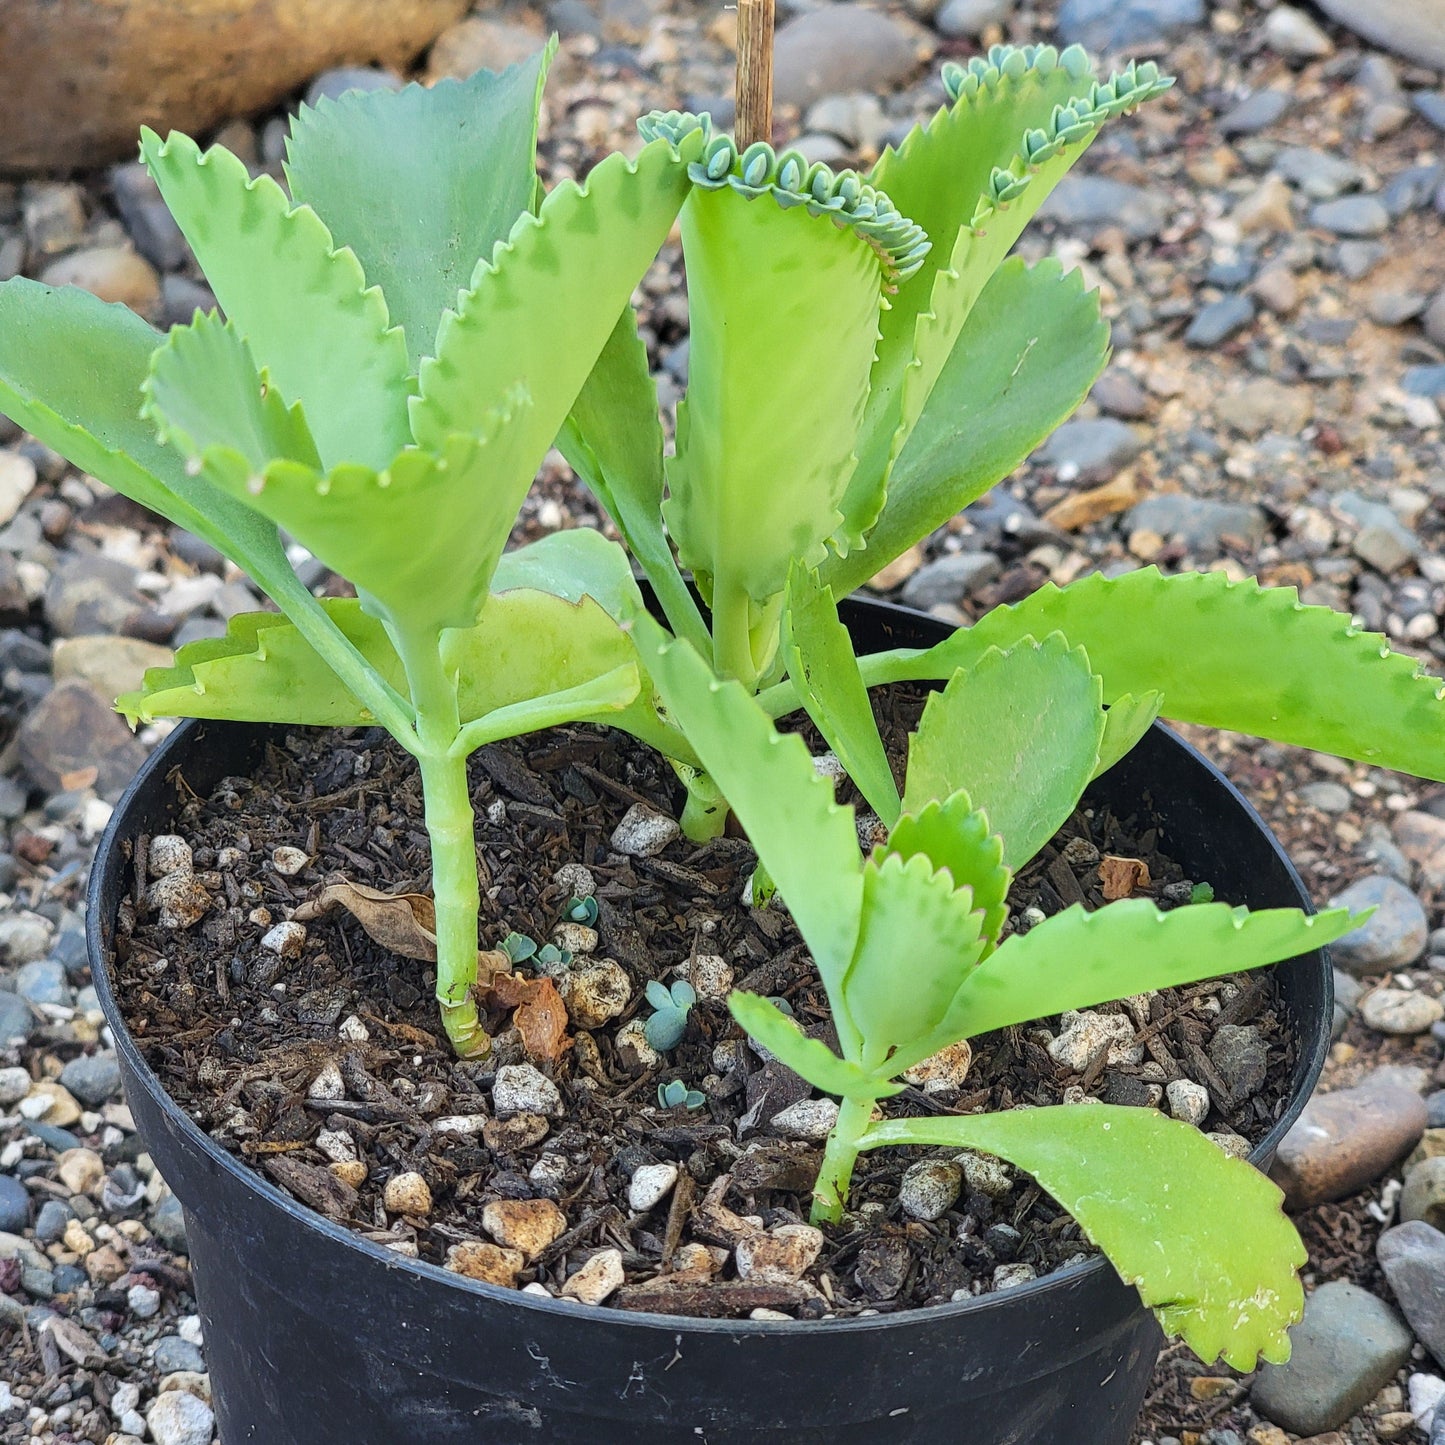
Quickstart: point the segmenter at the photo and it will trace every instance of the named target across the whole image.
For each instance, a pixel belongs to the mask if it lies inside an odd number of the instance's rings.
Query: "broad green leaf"
[[[1014,871],[1031,858],[1070,816],[1094,772],[1104,728],[1099,683],[1083,650],[1055,632],[1041,642],[1025,638],[1006,651],[991,651],[954,673],[943,691],[930,696],[910,746],[904,810],[915,813],[930,799],[944,799],[963,788],[1004,842],[1004,863]]]
[[[1078,904],[1003,942],[987,963],[971,974],[949,1010],[957,1039],[1132,995],[1269,965],[1328,944],[1357,926],[1362,919],[1341,908],[1310,916],[1296,909],[1251,910],[1222,903],[1187,905],[1163,913],[1148,899],[1123,899],[1091,911]]]
[[[382,289],[392,321],[403,329],[412,372],[431,354],[441,316],[469,286],[476,263],[508,236],[519,215],[531,208],[536,184],[536,140],[542,88],[556,45],[555,38],[536,54],[498,74],[482,69],[464,81],[444,79],[428,89],[414,83],[399,91],[355,91],[302,108],[290,127],[286,172],[294,198],[313,207],[338,243],[354,251],[370,281]]]
[[[841,997],[863,1040],[863,1061],[876,1069],[894,1050],[938,1027],[961,984],[988,945],[981,932],[986,914],[975,906],[971,888],[956,888],[948,871],[934,871],[931,860],[920,854],[907,859],[895,853],[865,863],[862,917],[856,953],[843,980]]]
[[[1168,1334],[1180,1336],[1206,1364],[1222,1356],[1230,1366],[1247,1373],[1261,1357],[1279,1363],[1289,1358],[1287,1327],[1302,1317],[1303,1293],[1295,1271],[1306,1261],[1305,1248],[1281,1209],[1282,1191],[1248,1163],[1228,1156],[1193,1127],[1143,1108],[1097,1104],[1023,1109],[961,1117],[893,1120],[869,1128],[863,1147],[913,1144],[975,1149],[1001,1157],[1029,1173],[1070,1212],[1127,1283],[1135,1285]]]
[[[634,161],[614,153],[592,170],[583,186],[564,180],[546,196],[537,215],[521,216],[507,241],[478,263],[471,288],[440,326],[435,357],[422,363],[419,393],[411,407],[412,431],[420,445],[434,447],[453,433],[473,431],[521,385],[534,400],[517,445],[520,475],[493,484],[518,490],[518,503],[559,431],[634,290],[663,243],[690,186],[686,167],[702,143],[698,132],[674,148],[666,139],[647,145]]]
[[[519,476],[519,448],[526,444],[527,397],[518,395],[476,435],[451,437],[438,454],[413,449],[402,452],[384,472],[348,463],[324,473],[288,460],[272,463],[259,480],[240,480],[207,462],[207,475],[277,522],[331,568],[351,581],[390,621],[416,628],[468,628],[475,623],[522,498],[498,486],[498,478]]]
[[[841,517],[838,507],[848,475],[877,335],[885,274],[866,237],[800,205],[785,208],[768,195],[751,199],[726,186],[693,191],[680,215],[691,318],[688,387],[678,411],[677,453],[667,471],[670,495],[663,509],[682,564],[725,591],[739,588],[759,604],[783,591],[793,558],[816,567]]]
[[[736,989],[728,995],[728,1007],[739,1025],[764,1048],[807,1081],[823,1091],[867,1104],[902,1091],[903,1085],[881,1082],[854,1063],[839,1057],[821,1041],[807,1037],[795,1022],[787,1017],[766,998]]]
[[[333,238],[314,211],[305,206],[292,207],[278,184],[265,174],[253,180],[240,159],[218,146],[203,153],[191,138],[174,131],[165,142],[147,128],[142,133],[141,154],[201,265],[218,302],[284,397],[303,408],[325,466],[349,462],[384,468],[409,440],[406,405],[413,387],[403,335],[391,326],[384,298],[367,280],[353,252],[334,247]]]
[[[818,584],[816,575],[795,563],[790,576],[784,616],[783,650],[787,668],[806,710],[858,788],[886,825],[896,822],[901,806],[898,790],[874,717],[848,632],[839,619],[832,593]]]
[[[191,325],[175,327],[153,357],[145,387],[143,413],[154,424],[159,441],[175,446],[182,454],[204,465],[213,477],[225,472],[233,493],[253,477],[260,477],[273,460],[286,459],[315,469],[321,464],[300,406],[288,407],[282,395],[259,374],[247,345],[230,322],[223,322],[215,312],[197,316]]]
[[[371,670],[300,581],[286,558],[275,524],[199,475],[191,476],[180,453],[157,443],[152,427],[140,417],[141,391],[152,355],[164,339],[125,306],[106,304],[76,288],[52,289],[18,277],[0,285],[0,409],[82,470],[210,543],[241,568],[292,618],[335,669],[346,674],[392,731],[404,729],[404,701]]]
[[[645,608],[626,553],[618,545],[591,528],[576,527],[543,536],[534,542],[503,554],[493,574],[492,591],[499,593],[518,587],[535,588],[578,603],[585,595],[594,598],[616,622],[624,622]]]
[[[1130,752],[1148,731],[1158,716],[1163,702],[1162,693],[1150,691],[1139,695],[1125,694],[1115,699],[1106,710],[1104,733],[1099,750],[1099,758],[1094,771],[1094,777],[1100,776]]]
[[[844,1056],[856,1062],[857,1037],[841,997],[840,985],[858,937],[863,897],[863,872],[852,810],[834,802],[832,784],[816,774],[805,744],[795,735],[780,735],[750,695],[735,681],[720,682],[690,644],[669,640],[656,624],[642,616],[634,625],[640,656],[663,701],[666,713],[692,744],[705,771],[718,783],[782,896],[812,954],[831,1001]]]
[[[982,956],[987,958],[1008,916],[1006,899],[1013,874],[1003,862],[1003,844],[982,812],[974,808],[967,792],[959,790],[943,801],[931,800],[915,813],[903,813],[893,827],[881,853],[908,858],[921,854],[929,859],[934,869],[947,869],[955,887],[972,889],[974,907],[984,911],[982,932],[988,944]]]
[[[1264,588],[1254,578],[1236,582],[1218,572],[1164,576],[1150,567],[1111,578],[1091,574],[1061,589],[1049,584],[1020,604],[1000,607],[943,643],[911,657],[896,655],[863,667],[870,686],[890,681],[946,678],[989,645],[1009,647],[1021,638],[1058,630],[1087,649],[1091,666],[1102,679],[1104,702],[1155,689],[1163,693],[1162,714],[1171,719],[1245,732],[1445,782],[1445,684],[1408,656],[1392,653],[1383,636],[1362,632],[1345,614],[1299,602],[1294,588]]]
[[[627,304],[573,406],[556,444],[570,465],[603,506],[652,582],[675,633],[702,650],[708,646],[708,632],[679,572],[661,522],[664,478],[663,439],[656,386],[649,371],[646,349],[638,335],[636,313]]]
[[[897,151],[885,151],[870,177],[921,225],[935,244],[918,275],[901,293],[885,318],[859,450],[859,464],[844,505],[851,524],[841,547],[846,550],[873,525],[890,484],[888,473],[921,414],[978,297],[1030,219],[1108,119],[1169,85],[1153,66],[1128,68],[1103,86],[1095,84],[1087,56],[1076,46],[1058,56],[1051,47],[1001,48],[970,63],[967,74],[944,78],[958,98],[925,128],[916,128]]]
[[[1107,363],[1109,330],[1100,315],[1097,292],[1085,291],[1081,272],[1063,273],[1060,263],[1050,258],[1031,267],[1012,257],[992,276],[969,315],[927,401],[889,475],[886,504],[861,549],[827,559],[821,572],[838,596],[846,595],[1010,474],[1078,407]]]

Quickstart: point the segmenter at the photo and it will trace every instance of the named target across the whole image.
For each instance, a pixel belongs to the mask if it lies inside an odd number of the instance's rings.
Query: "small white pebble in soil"
[[[680,833],[679,823],[668,815],[645,804],[638,803],[632,805],[613,831],[610,844],[614,851],[632,857],[652,857],[662,852]]]
[[[189,1392],[171,1391],[158,1396],[146,1413],[146,1422],[156,1445],[211,1445],[215,1422],[211,1408]]]
[[[570,897],[585,898],[593,896],[596,890],[595,878],[590,869],[580,863],[567,863],[558,868],[553,877],[553,881],[557,888],[565,893]]]
[[[830,750],[812,758],[815,774],[836,786],[847,777],[846,770],[837,755]]]
[[[599,1250],[568,1278],[561,1291],[562,1297],[574,1299],[588,1305],[599,1305],[625,1282],[621,1251],[615,1248]]]
[[[507,810],[505,800],[495,799],[487,804],[485,811],[489,824],[494,827],[500,827],[507,822]]]
[[[824,1244],[824,1236],[816,1227],[804,1224],[784,1224],[771,1231],[747,1235],[736,1244],[735,1255],[739,1278],[758,1283],[786,1283],[798,1280],[816,1260]]]
[[[193,855],[191,847],[185,839],[177,835],[164,834],[153,837],[150,843],[147,861],[151,878],[157,879],[176,873],[190,874],[193,870]]]
[[[1210,1099],[1207,1088],[1193,1081],[1185,1079],[1177,1079],[1167,1084],[1166,1091],[1170,1112],[1173,1117],[1196,1127],[1201,1126],[1209,1113]]]
[[[1124,1014],[1105,1014],[1092,1011],[1066,1011],[1061,1018],[1061,1032],[1047,1047],[1048,1054],[1056,1062],[1077,1073],[1083,1073],[1098,1053],[1107,1046],[1106,1063],[1113,1066],[1138,1064],[1143,1058],[1143,1046],[1134,1044],[1135,1029],[1131,1020]]]
[[[962,1089],[972,1060],[972,1051],[968,1040],[959,1040],[916,1064],[902,1075],[905,1082],[920,1088],[926,1095]]]
[[[773,1116],[771,1123],[772,1130],[787,1137],[809,1142],[823,1142],[837,1123],[839,1104],[831,1098],[804,1099],[789,1106]]]
[[[176,1333],[185,1341],[198,1347],[203,1346],[203,1333],[201,1321],[199,1315],[192,1314],[181,1318],[177,1324]]]
[[[505,1065],[498,1069],[493,1086],[493,1104],[496,1115],[500,1118],[526,1113],[555,1117],[562,1113],[562,1104],[560,1094],[555,1083],[530,1064]]]
[[[506,1288],[515,1288],[517,1275],[526,1263],[524,1256],[517,1250],[507,1249],[486,1241],[469,1241],[448,1247],[445,1268],[472,1279]]]
[[[559,989],[571,1021],[577,1028],[594,1029],[617,1017],[624,1012],[631,1000],[633,991],[629,977],[617,962],[611,959],[601,959],[572,969],[562,977]]]
[[[388,1213],[419,1217],[424,1217],[430,1214],[433,1202],[430,1187],[421,1175],[412,1170],[394,1176],[386,1182],[383,1194],[383,1204]]]
[[[357,1015],[349,1015],[338,1027],[338,1036],[342,1041],[350,1043],[364,1043],[370,1040],[370,1032]]]
[[[596,930],[584,924],[570,921],[565,921],[556,925],[551,938],[558,948],[577,956],[592,954],[596,951],[599,941],[599,936]]]
[[[300,957],[307,937],[307,930],[303,924],[292,921],[286,921],[275,925],[261,938],[262,947],[287,959],[295,959]]]
[[[309,1099],[323,1101],[334,1101],[344,1099],[346,1094],[346,1087],[336,1060],[328,1060],[322,1066],[310,1083],[307,1093]]]
[[[1204,1136],[1233,1158],[1247,1159],[1250,1152],[1250,1146],[1247,1140],[1236,1134],[1220,1131],[1208,1133]]]
[[[660,1203],[671,1191],[679,1175],[678,1165],[670,1162],[641,1165],[634,1173],[629,1183],[628,1196],[629,1208],[636,1214],[646,1213]]]
[[[723,999],[732,988],[735,976],[733,968],[720,956],[709,954],[693,954],[687,966],[687,977],[699,998],[718,1000]]]
[[[217,851],[216,860],[216,867],[223,871],[229,871],[241,864],[247,855],[241,849],[234,847],[224,847]]]
[[[1010,1166],[995,1156],[965,1151],[954,1156],[954,1161],[962,1168],[966,1185],[969,1191],[997,1199],[1006,1197],[1013,1187],[1013,1175]]]
[[[720,1075],[726,1075],[738,1064],[743,1046],[741,1040],[725,1039],[715,1044],[711,1056],[711,1065],[714,1072]]]
[[[318,1133],[315,1141],[317,1149],[332,1162],[349,1162],[357,1159],[357,1150],[351,1135],[343,1130],[331,1130],[323,1129]]]
[[[946,1161],[924,1160],[911,1165],[906,1171],[899,1186],[899,1199],[903,1211],[911,1217],[924,1222],[936,1221],[956,1202],[962,1186],[963,1170],[958,1164]]]
[[[174,930],[189,928],[204,918],[211,905],[211,896],[204,886],[188,871],[167,874],[151,886],[147,896],[148,905],[156,912],[158,925],[163,929]]]
[[[856,832],[860,847],[866,854],[887,841],[888,827],[877,814],[870,811],[858,813],[856,820]]]
[[[1445,1380],[1438,1376],[1422,1373],[1412,1373],[1408,1381],[1409,1408],[1423,1432],[1428,1431],[1432,1424],[1436,1410],[1445,1395]]]
[[[622,1027],[615,1036],[615,1046],[624,1063],[630,1068],[652,1068],[661,1062],[661,1056],[645,1038],[645,1019],[635,1017]]]
[[[1037,1277],[1034,1267],[1026,1263],[1011,1263],[997,1266],[993,1275],[993,1285],[996,1290],[1006,1290],[1031,1281]]]
[[[439,1117],[433,1121],[431,1127],[435,1133],[468,1136],[480,1134],[488,1121],[487,1116],[479,1114],[471,1115],[451,1115]]]
[[[145,1320],[153,1318],[159,1311],[161,1304],[160,1292],[149,1286],[137,1284],[130,1287],[127,1293],[127,1305],[131,1314],[138,1319]]]
[[[565,1183],[570,1166],[566,1154],[554,1150],[543,1153],[528,1171],[528,1179],[539,1192],[550,1195],[560,1193]]]
[[[1360,1004],[1360,1015],[1365,1024],[1376,1031],[1396,1036],[1406,1037],[1424,1033],[1445,1015],[1445,1007],[1436,999],[1417,991],[1398,988],[1377,988],[1367,995]]]
[[[304,850],[290,846],[279,846],[272,851],[271,860],[275,871],[285,876],[295,876],[308,866],[310,860],[309,856]]]

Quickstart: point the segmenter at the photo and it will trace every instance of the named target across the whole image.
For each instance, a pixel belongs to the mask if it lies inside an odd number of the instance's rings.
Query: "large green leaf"
[[[521,385],[534,400],[518,441],[519,477],[493,483],[518,492],[518,503],[559,431],[633,292],[664,241],[690,186],[686,167],[702,143],[696,133],[675,149],[667,139],[648,144],[634,161],[615,153],[595,167],[582,187],[567,179],[546,196],[536,216],[524,215],[491,258],[483,258],[457,311],[442,319],[435,356],[421,367],[420,392],[410,408],[413,433],[420,444],[434,447],[451,434],[474,430]]]
[[[831,591],[819,585],[815,574],[796,563],[790,575],[784,618],[783,650],[786,665],[807,711],[857,787],[888,827],[897,820],[901,806],[898,789],[876,723],[847,630],[841,623]]]
[[[1146,1109],[1098,1104],[1017,1110],[964,1117],[892,1120],[868,1129],[864,1148],[914,1144],[976,1149],[999,1156],[1029,1173],[1071,1213],[1127,1283],[1135,1285],[1168,1334],[1180,1336],[1206,1364],[1222,1356],[1234,1369],[1252,1371],[1260,1357],[1280,1363],[1289,1357],[1287,1327],[1301,1317],[1304,1296],[1295,1272],[1307,1254],[1281,1209],[1282,1191],[1245,1161],[1229,1157],[1194,1128]]]
[[[105,304],[88,292],[69,287],[58,291],[18,277],[0,285],[0,408],[32,434],[103,483],[207,541],[244,570],[291,617],[335,670],[347,676],[375,712],[394,732],[405,729],[404,701],[367,665],[297,577],[287,559],[274,523],[189,469],[180,453],[158,443],[150,426],[140,417],[141,393],[152,355],[164,339],[125,306]]]
[[[1104,729],[1099,683],[1084,651],[1056,632],[1039,641],[1023,639],[1006,651],[989,651],[955,672],[942,692],[932,694],[911,740],[904,809],[915,813],[930,799],[943,800],[962,788],[1003,841],[1005,864],[1014,871],[1034,855],[1070,816],[1095,770]]]
[[[539,589],[577,603],[585,596],[593,597],[616,622],[625,622],[645,609],[643,600],[624,550],[591,528],[577,527],[545,535],[534,542],[504,553],[493,574],[493,591],[499,593],[518,587]]]
[[[670,640],[651,619],[639,618],[634,625],[640,654],[669,715],[694,747],[702,765],[728,800],[780,892],[811,951],[831,1000],[844,1057],[857,1061],[857,1035],[841,999],[840,983],[854,952],[862,912],[863,874],[853,811],[834,802],[832,783],[818,776],[803,741],[795,735],[779,734],[751,696],[735,681],[720,682],[690,644]]]
[[[931,800],[915,813],[904,813],[893,826],[882,852],[908,858],[922,853],[935,869],[947,869],[956,888],[971,888],[975,907],[984,911],[982,931],[988,944],[981,957],[987,957],[1008,915],[1006,899],[1013,874],[1003,862],[1003,844],[983,812],[974,808],[967,792],[959,790],[943,801]]]
[[[1164,576],[1152,566],[1109,579],[1095,573],[1061,589],[1049,584],[1018,605],[1000,607],[931,650],[862,660],[869,686],[891,681],[946,678],[990,645],[1004,646],[1057,629],[1087,650],[1091,666],[1102,679],[1104,702],[1156,689],[1164,694],[1162,714],[1175,720],[1237,730],[1445,782],[1445,684],[1408,656],[1392,653],[1385,638],[1356,629],[1348,616],[1324,607],[1301,605],[1293,588],[1263,588],[1254,578],[1236,582],[1217,572]]]
[[[971,1037],[1007,1026],[1132,995],[1268,965],[1329,944],[1359,924],[1361,917],[1341,908],[1310,916],[1296,909],[1250,910],[1221,903],[1188,905],[1163,913],[1148,899],[1123,899],[1091,911],[1078,904],[1003,942],[987,963],[971,974],[949,1010],[955,1038]]]
[[[1159,715],[1163,700],[1161,692],[1151,691],[1137,695],[1125,694],[1115,699],[1106,712],[1104,734],[1101,741],[1094,776],[1100,776],[1130,752],[1147,732]]]
[[[1078,407],[1107,363],[1109,330],[1100,315],[1097,293],[1085,291],[1081,272],[1065,272],[1052,258],[1031,267],[1012,257],[988,281],[967,319],[917,421],[890,472],[885,505],[863,548],[829,558],[821,571],[838,596],[846,595],[1012,472]]]
[[[865,863],[862,918],[856,952],[843,981],[841,997],[863,1040],[863,1063],[877,1069],[894,1049],[928,1034],[940,1024],[960,986],[980,958],[989,941],[982,934],[985,916],[968,887],[956,888],[948,871],[935,871],[927,856],[888,854]]]
[[[804,1035],[796,1023],[785,1015],[768,999],[736,989],[728,995],[728,1006],[740,1026],[765,1049],[814,1086],[827,1092],[866,1103],[901,1092],[903,1085],[879,1081],[856,1064],[838,1056],[822,1042]]]
[[[441,316],[469,286],[477,262],[508,236],[517,218],[531,207],[537,182],[535,159],[539,107],[546,73],[555,49],[555,38],[535,55],[498,74],[482,69],[464,81],[444,79],[428,89],[414,83],[397,92],[355,90],[301,109],[291,126],[286,171],[294,199],[312,205],[338,242],[354,250],[369,280],[383,289],[391,319],[403,329],[413,372],[432,350]]]
[[[675,633],[702,650],[708,646],[708,634],[695,603],[678,570],[663,527],[662,510],[664,480],[663,439],[656,386],[649,371],[646,349],[638,335],[636,315],[630,304],[625,307],[574,404],[557,442],[569,464],[606,510],[651,581]]]
[[[321,219],[307,206],[292,207],[278,184],[266,174],[253,180],[242,161],[218,145],[203,154],[191,138],[174,131],[164,143],[148,129],[142,131],[141,155],[192,248],[219,303],[249,345],[254,358],[290,402],[302,405],[325,466],[349,462],[383,468],[409,440],[406,405],[413,387],[403,334],[391,325],[381,290],[370,286],[354,253],[337,248]]]
[[[1107,120],[1169,85],[1152,65],[1128,68],[1103,85],[1095,84],[1087,56],[1076,46],[1059,55],[1049,46],[999,47],[944,77],[956,102],[879,159],[871,178],[923,226],[935,245],[918,275],[886,316],[859,449],[859,462],[844,505],[850,523],[842,538],[844,551],[869,530],[891,484],[888,473],[921,413],[979,295],[1027,223]]]
[[[760,604],[783,591],[793,558],[816,567],[841,517],[838,507],[850,467],[876,340],[885,273],[866,237],[800,205],[785,208],[769,196],[750,199],[728,186],[693,191],[681,215],[691,321],[688,392],[679,406],[677,452],[668,472],[667,522],[683,563],[722,591],[736,587]]]

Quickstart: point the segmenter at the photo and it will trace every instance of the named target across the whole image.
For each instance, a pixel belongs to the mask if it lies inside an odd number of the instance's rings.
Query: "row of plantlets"
[[[323,101],[294,120],[284,189],[221,148],[145,132],[141,153],[224,309],[161,336],[125,309],[21,279],[0,286],[0,405],[20,424],[100,480],[207,540],[252,577],[280,610],[236,617],[225,640],[193,643],[118,705],[133,719],[182,716],[385,727],[419,765],[433,861],[437,987],[445,1029],[461,1055],[489,1049],[474,995],[480,921],[467,755],[490,741],[581,718],[625,729],[667,756],[686,789],[685,832],[703,841],[735,811],[812,952],[832,1006],[840,1052],[808,1039],[767,1001],[736,993],[732,1013],[758,1043],[843,1103],[816,1189],[815,1219],[839,1218],[858,1151],[901,1144],[969,1146],[1018,1163],[1068,1207],[1173,1334],[1241,1368],[1286,1356],[1303,1252],[1272,1185],[1187,1126],[1144,1109],[1099,1105],[923,1119],[886,1116],[901,1071],[956,1040],[1043,1015],[1282,960],[1339,936],[1358,919],[1131,900],[1009,934],[1007,884],[1161,713],[1445,779],[1442,685],[1334,613],[1223,575],[1088,577],[994,612],[937,648],[855,656],[834,603],[1011,472],[1085,396],[1108,356],[1098,299],[1056,263],[1006,259],[1023,227],[1104,124],[1171,85],[1151,64],[1098,80],[1082,50],[1004,47],[943,73],[948,103],[864,176],[718,135],[706,116],[655,114],[641,122],[643,147],[545,191],[535,169],[538,106],[551,49],[500,75]],[[678,221],[690,290],[690,376],[670,457],[630,296]],[[576,529],[503,553],[543,456],[556,443],[626,543]],[[774,725],[805,708],[886,830],[886,842],[861,857],[852,814],[814,774],[803,743]],[[905,681],[936,682],[898,787],[870,713],[869,688]],[[290,537],[356,586],[354,601],[313,598],[286,561]],[[637,563],[661,610],[654,622],[632,573]]]

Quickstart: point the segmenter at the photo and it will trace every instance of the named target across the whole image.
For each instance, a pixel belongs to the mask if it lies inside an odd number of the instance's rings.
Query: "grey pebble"
[[[905,582],[901,596],[906,605],[925,610],[938,604],[956,604],[977,589],[988,584],[1000,575],[1003,566],[998,558],[988,552],[960,552],[944,556],[924,565]]]
[[[1356,238],[1378,236],[1389,229],[1391,217],[1386,205],[1378,197],[1359,195],[1320,202],[1310,210],[1310,224],[1338,236]]]
[[[1348,789],[1341,784],[1328,780],[1322,780],[1307,784],[1299,789],[1299,799],[1309,805],[1329,814],[1340,814],[1348,811],[1354,801]]]
[[[1263,512],[1252,504],[1223,502],[1181,493],[1161,493],[1136,505],[1126,514],[1124,526],[1127,533],[1143,530],[1152,531],[1167,539],[1181,541],[1195,553],[1216,553],[1226,537],[1240,537],[1256,545],[1267,537],[1268,525]]]
[[[1254,298],[1242,293],[1232,293],[1206,305],[1197,313],[1184,335],[1185,344],[1195,348],[1208,349],[1220,344],[1253,322],[1256,314]]]
[[[29,1192],[20,1180],[8,1174],[0,1174],[0,1233],[19,1234],[30,1224],[31,1199]]]
[[[1014,9],[1014,0],[945,0],[934,18],[934,28],[941,34],[949,38],[978,37],[989,25],[1005,23]]]
[[[1169,198],[1161,192],[1101,176],[1072,173],[1062,179],[1038,213],[1040,218],[1053,221],[1069,229],[1087,229],[1119,226],[1133,240],[1152,239],[1162,232],[1173,209]]]
[[[1271,1422],[1301,1436],[1317,1435],[1338,1426],[1376,1395],[1409,1357],[1414,1337],[1398,1315],[1372,1293],[1343,1280],[1321,1285],[1307,1300],[1303,1321],[1290,1331],[1293,1354],[1287,1365],[1263,1364],[1250,1391],[1253,1406]]]
[[[1057,26],[1064,43],[1077,43],[1098,52],[1120,51],[1167,39],[1203,22],[1205,17],[1203,0],[1064,0],[1057,17]]]
[[[43,1244],[53,1244],[61,1239],[69,1222],[76,1217],[70,1206],[62,1200],[48,1199],[42,1204],[35,1223],[35,1232],[37,1240]]]
[[[1445,364],[1434,363],[1414,366],[1407,368],[1402,377],[1401,384],[1405,391],[1415,395],[1426,396],[1436,400],[1445,399]]]
[[[1422,1221],[1438,1229],[1445,1225],[1445,1155],[1423,1160],[1407,1170],[1399,1202],[1399,1217],[1402,1222]]]
[[[777,103],[805,108],[826,94],[856,91],[878,94],[910,76],[923,59],[915,35],[889,16],[855,5],[828,5],[799,15],[777,29],[774,56],[774,86]]]
[[[1445,92],[1420,90],[1413,93],[1411,99],[1415,109],[1421,116],[1438,129],[1445,131]]]
[[[64,1066],[59,1081],[80,1102],[93,1108],[98,1108],[120,1093],[121,1075],[117,1055],[110,1050],[79,1057]]]
[[[1267,1048],[1259,1028],[1252,1025],[1226,1025],[1219,1026],[1208,1047],[1209,1059],[1236,1100],[1241,1102],[1257,1093],[1264,1083],[1267,1073]]]
[[[1427,915],[1417,896],[1396,879],[1377,874],[1357,880],[1335,897],[1333,904],[1358,910],[1373,906],[1377,910],[1363,925],[1331,945],[1331,953],[1336,965],[1347,973],[1359,976],[1410,965],[1424,953],[1429,931]]]
[[[1314,200],[1328,200],[1360,184],[1364,174],[1356,163],[1342,156],[1308,147],[1289,147],[1280,151],[1274,158],[1274,171]]]
[[[1396,1300],[1415,1334],[1437,1360],[1445,1362],[1445,1291],[1440,1288],[1445,1275],[1445,1235],[1424,1221],[1408,1221],[1385,1231],[1378,1240],[1376,1253]]]
[[[334,100],[348,92],[357,91],[368,92],[382,90],[394,92],[400,90],[404,83],[402,77],[391,71],[370,67],[340,67],[322,73],[314,79],[306,93],[305,104],[313,107],[324,98]]]
[[[1251,93],[1218,119],[1217,127],[1221,134],[1228,136],[1251,135],[1272,125],[1281,118],[1290,107],[1292,99],[1288,91],[1274,88],[1265,88]]]
[[[63,966],[51,959],[42,959],[24,964],[17,972],[15,980],[15,993],[33,1004],[69,1005],[71,994]]]
[[[1139,429],[1112,417],[1068,420],[1055,431],[1037,454],[1037,460],[1067,473],[1063,480],[1106,481],[1139,455],[1144,446],[1144,438]]]
[[[163,1373],[172,1373],[178,1371],[194,1371],[202,1374],[206,1368],[204,1358],[199,1348],[177,1335],[163,1337],[155,1343],[153,1358],[157,1368]]]
[[[150,1212],[148,1224],[152,1232],[165,1247],[175,1253],[186,1253],[186,1243],[184,1215],[179,1199],[168,1193]]]

